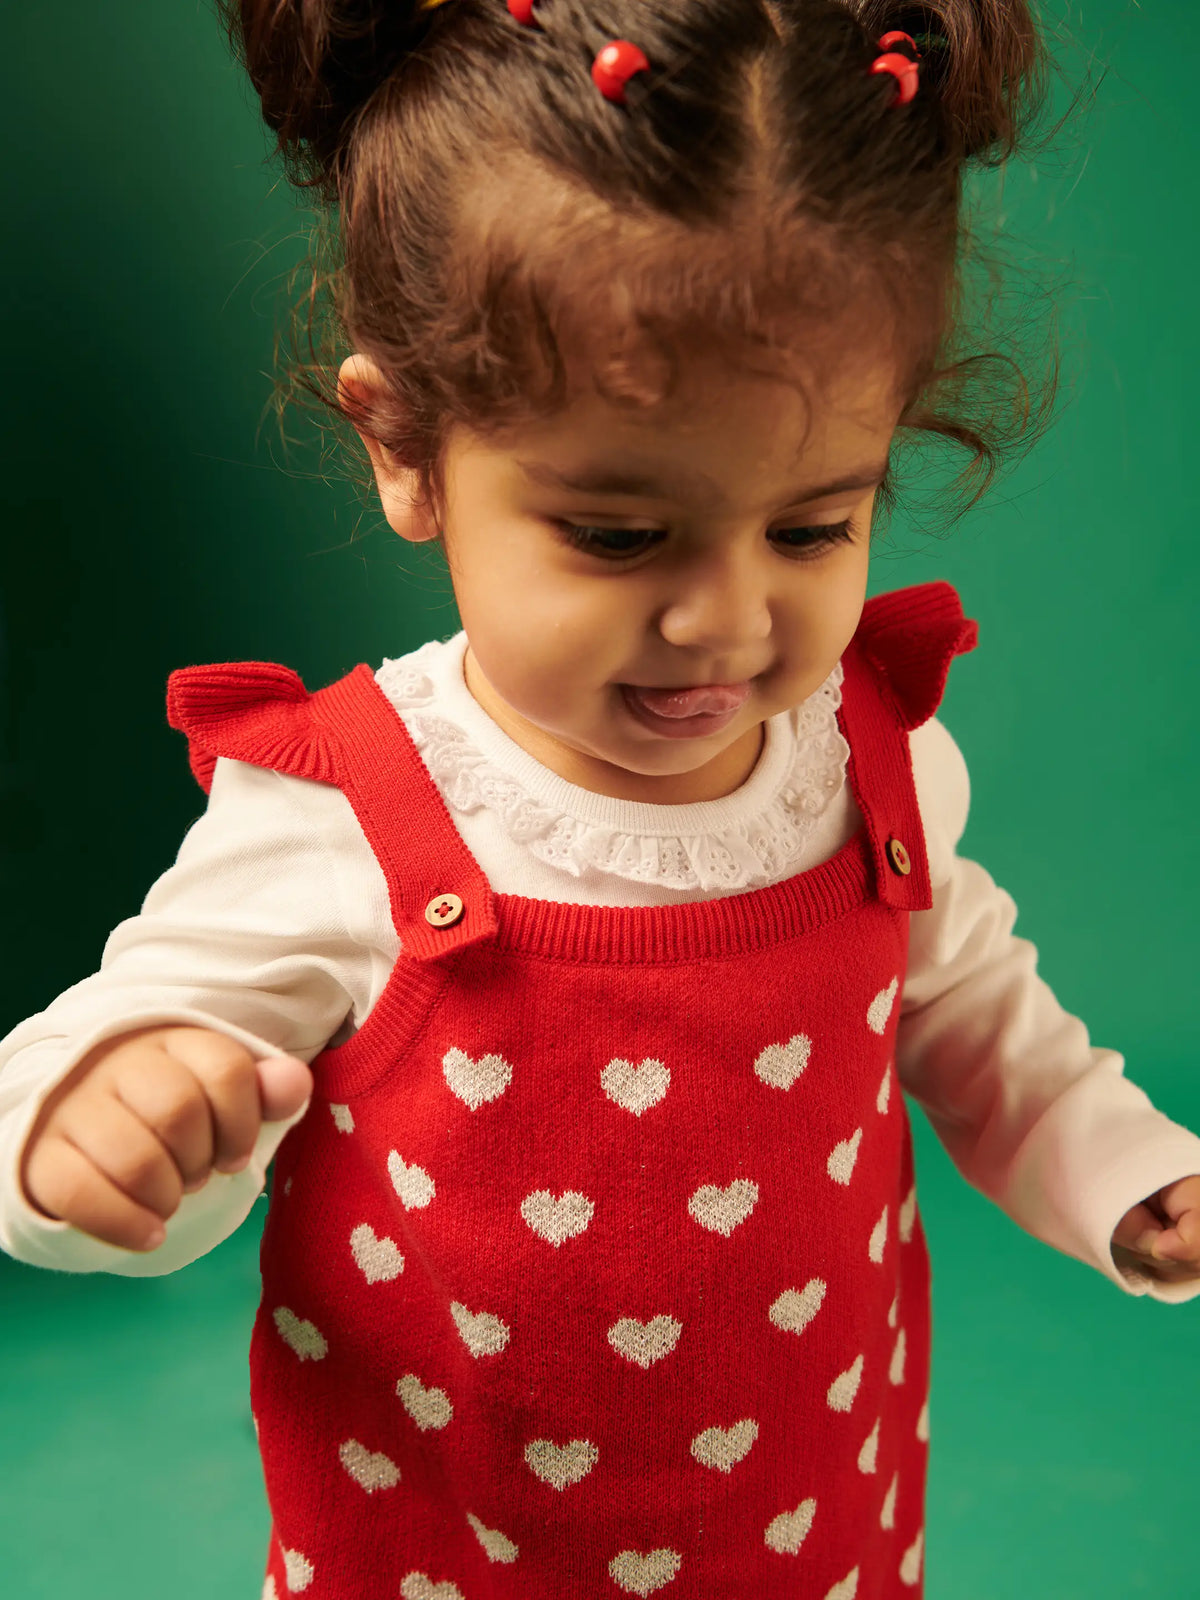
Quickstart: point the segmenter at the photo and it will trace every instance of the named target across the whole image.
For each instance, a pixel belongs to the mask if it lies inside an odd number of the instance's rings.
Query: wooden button
[[[911,862],[907,850],[901,841],[893,837],[887,841],[887,851],[889,860],[893,870],[902,875],[909,875],[911,868]]]
[[[424,915],[427,922],[436,927],[448,927],[460,920],[464,913],[464,907],[462,899],[451,892],[433,897],[426,907]]]

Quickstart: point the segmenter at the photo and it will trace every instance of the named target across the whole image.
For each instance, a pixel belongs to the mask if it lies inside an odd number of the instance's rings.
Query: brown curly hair
[[[985,349],[1000,297],[1000,257],[981,251],[967,221],[963,182],[970,164],[992,168],[1030,145],[1047,93],[1049,55],[1027,0],[935,0],[918,7],[853,0],[537,0],[535,28],[517,23],[502,0],[456,0],[423,9],[415,0],[218,0],[231,39],[251,77],[289,178],[316,200],[319,222],[291,332],[292,358],[281,393],[308,396],[377,436],[439,501],[441,449],[454,422],[491,436],[559,410],[584,376],[614,403],[647,408],[670,396],[688,351],[705,349],[751,370],[815,374],[852,341],[894,361],[905,403],[896,438],[948,440],[973,452],[958,481],[974,491],[957,516],[986,493],[1001,459],[1027,451],[1050,423],[1060,375],[1059,345],[1051,332],[1036,383],[1009,354]],[[921,88],[911,104],[893,105],[894,78],[870,73],[880,33],[897,27],[918,37]],[[614,37],[636,40],[652,65],[629,82],[625,107],[602,99],[589,78],[594,54]],[[367,411],[337,391],[337,365],[352,348],[373,357],[386,383]],[[893,465],[876,498],[885,515],[897,502]]]

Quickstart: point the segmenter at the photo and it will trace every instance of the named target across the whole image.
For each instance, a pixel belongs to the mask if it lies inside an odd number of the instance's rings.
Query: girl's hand
[[[292,1115],[312,1093],[312,1071],[299,1059],[282,1055],[257,1062],[244,1046],[220,1032],[193,1026],[154,1026],[104,1041],[85,1057],[45,1102],[24,1146],[19,1175],[26,1200],[35,1209],[112,1245],[135,1251],[153,1250],[166,1238],[162,1223],[177,1210],[183,1194],[201,1189],[213,1171],[235,1173],[247,1165],[263,1121],[282,1120]]]
[[[1127,1212],[1115,1230],[1112,1241],[1113,1256],[1119,1266],[1130,1266],[1166,1282],[1182,1282],[1200,1277],[1200,1175],[1185,1178],[1165,1187]]]

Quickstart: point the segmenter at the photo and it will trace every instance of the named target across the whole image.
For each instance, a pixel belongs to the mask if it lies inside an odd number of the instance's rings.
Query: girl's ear
[[[394,531],[410,542],[425,542],[438,538],[439,532],[433,508],[421,500],[419,476],[416,470],[399,465],[385,445],[356,420],[353,411],[347,410],[369,453],[386,520]],[[357,353],[345,359],[339,370],[338,397],[344,408],[349,400],[359,415],[371,412],[373,402],[384,386],[378,367],[370,357]]]

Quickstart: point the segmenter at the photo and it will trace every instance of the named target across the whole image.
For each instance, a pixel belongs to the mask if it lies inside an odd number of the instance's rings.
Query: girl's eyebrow
[[[585,463],[566,473],[545,462],[517,460],[516,464],[530,480],[548,487],[601,495],[624,495],[636,497],[664,497],[682,501],[697,493],[723,504],[726,498],[719,485],[704,472],[694,471],[683,477],[668,473],[658,474],[618,469],[604,464]],[[827,484],[803,487],[785,494],[780,498],[790,504],[855,490],[877,487],[886,474],[890,461],[884,460]]]

